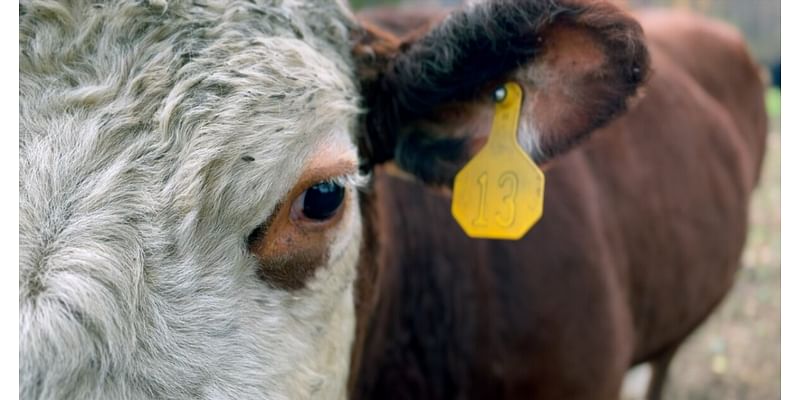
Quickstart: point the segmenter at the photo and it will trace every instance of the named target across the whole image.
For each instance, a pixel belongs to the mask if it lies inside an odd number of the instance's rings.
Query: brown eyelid
[[[300,178],[293,191],[300,190],[296,193],[301,193],[310,187],[320,182],[327,181],[343,176],[355,174],[358,170],[357,165],[355,162],[348,160],[338,160],[337,162],[321,167],[313,166],[307,169]]]
[[[305,190],[318,183],[358,172],[356,164],[345,159],[322,167],[313,167],[306,169],[296,185],[287,195],[264,225],[262,233],[253,236],[253,240],[248,243],[250,252],[256,256],[262,265],[259,271],[260,277],[273,286],[288,290],[302,289],[318,268],[327,262],[329,245],[334,236],[333,228],[340,222],[349,204],[349,196],[346,195],[338,212],[330,219],[323,221],[314,221],[291,213],[296,200]]]

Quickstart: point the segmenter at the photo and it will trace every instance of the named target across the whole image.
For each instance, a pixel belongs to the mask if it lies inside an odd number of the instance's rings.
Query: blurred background
[[[632,8],[663,7],[687,9],[725,21],[739,28],[748,41],[752,53],[764,69],[766,104],[770,118],[770,133],[768,139],[768,150],[760,184],[751,204],[750,231],[741,269],[735,288],[707,322],[697,331],[681,349],[673,363],[666,393],[666,399],[694,400],[715,399],[780,399],[780,144],[781,116],[780,87],[780,0],[615,0]],[[462,2],[457,0],[351,0],[352,7],[356,10],[378,5],[394,5],[406,7],[458,6]]]
[[[750,229],[742,267],[735,287],[723,304],[681,349],[673,363],[666,393],[668,399],[780,399],[780,393],[780,172],[780,114],[780,0],[627,0],[632,7],[668,7],[689,9],[727,22],[738,27],[748,41],[752,53],[764,68],[765,76],[770,84],[766,89],[766,104],[770,118],[767,154],[760,184],[751,204]]]

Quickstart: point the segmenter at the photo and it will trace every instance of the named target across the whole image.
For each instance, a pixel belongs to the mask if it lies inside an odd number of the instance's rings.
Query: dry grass
[[[751,226],[741,271],[734,289],[716,312],[689,340],[682,348],[673,363],[666,394],[668,399],[692,400],[711,399],[750,399],[767,400],[780,398],[780,174],[780,124],[776,120],[768,139],[768,151],[760,184],[751,204]]]

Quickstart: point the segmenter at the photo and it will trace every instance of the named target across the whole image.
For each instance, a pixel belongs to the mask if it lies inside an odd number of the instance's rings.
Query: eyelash
[[[364,174],[360,172],[353,173],[337,176],[324,180],[336,183],[342,186],[346,189],[360,190],[366,186],[371,178],[371,174]],[[248,236],[247,240],[248,246],[252,245],[255,241],[259,240],[268,226],[268,222],[264,222],[253,230]],[[280,204],[276,209],[280,208]],[[322,180],[318,182],[324,182]],[[265,218],[267,221],[269,218]]]
[[[352,189],[359,190],[367,185],[372,175],[367,174],[363,174],[359,172],[350,174],[343,175],[330,178],[325,180],[331,182],[338,184],[347,189]]]

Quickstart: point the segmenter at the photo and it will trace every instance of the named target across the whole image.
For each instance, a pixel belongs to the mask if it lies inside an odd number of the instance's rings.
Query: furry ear
[[[359,65],[371,65],[368,71],[360,70],[367,110],[365,125],[367,130],[361,144],[363,154],[372,165],[394,158],[400,166],[424,180],[437,183],[450,183],[455,174],[484,143],[490,128],[493,108],[490,93],[503,81],[514,80],[523,86],[525,96],[520,123],[519,140],[539,164],[567,149],[623,111],[627,100],[643,82],[650,65],[641,27],[630,16],[609,2],[589,0],[492,0],[456,12],[423,34],[419,31],[401,40],[368,24],[354,54]],[[371,63],[359,56],[370,52],[374,56]]]

